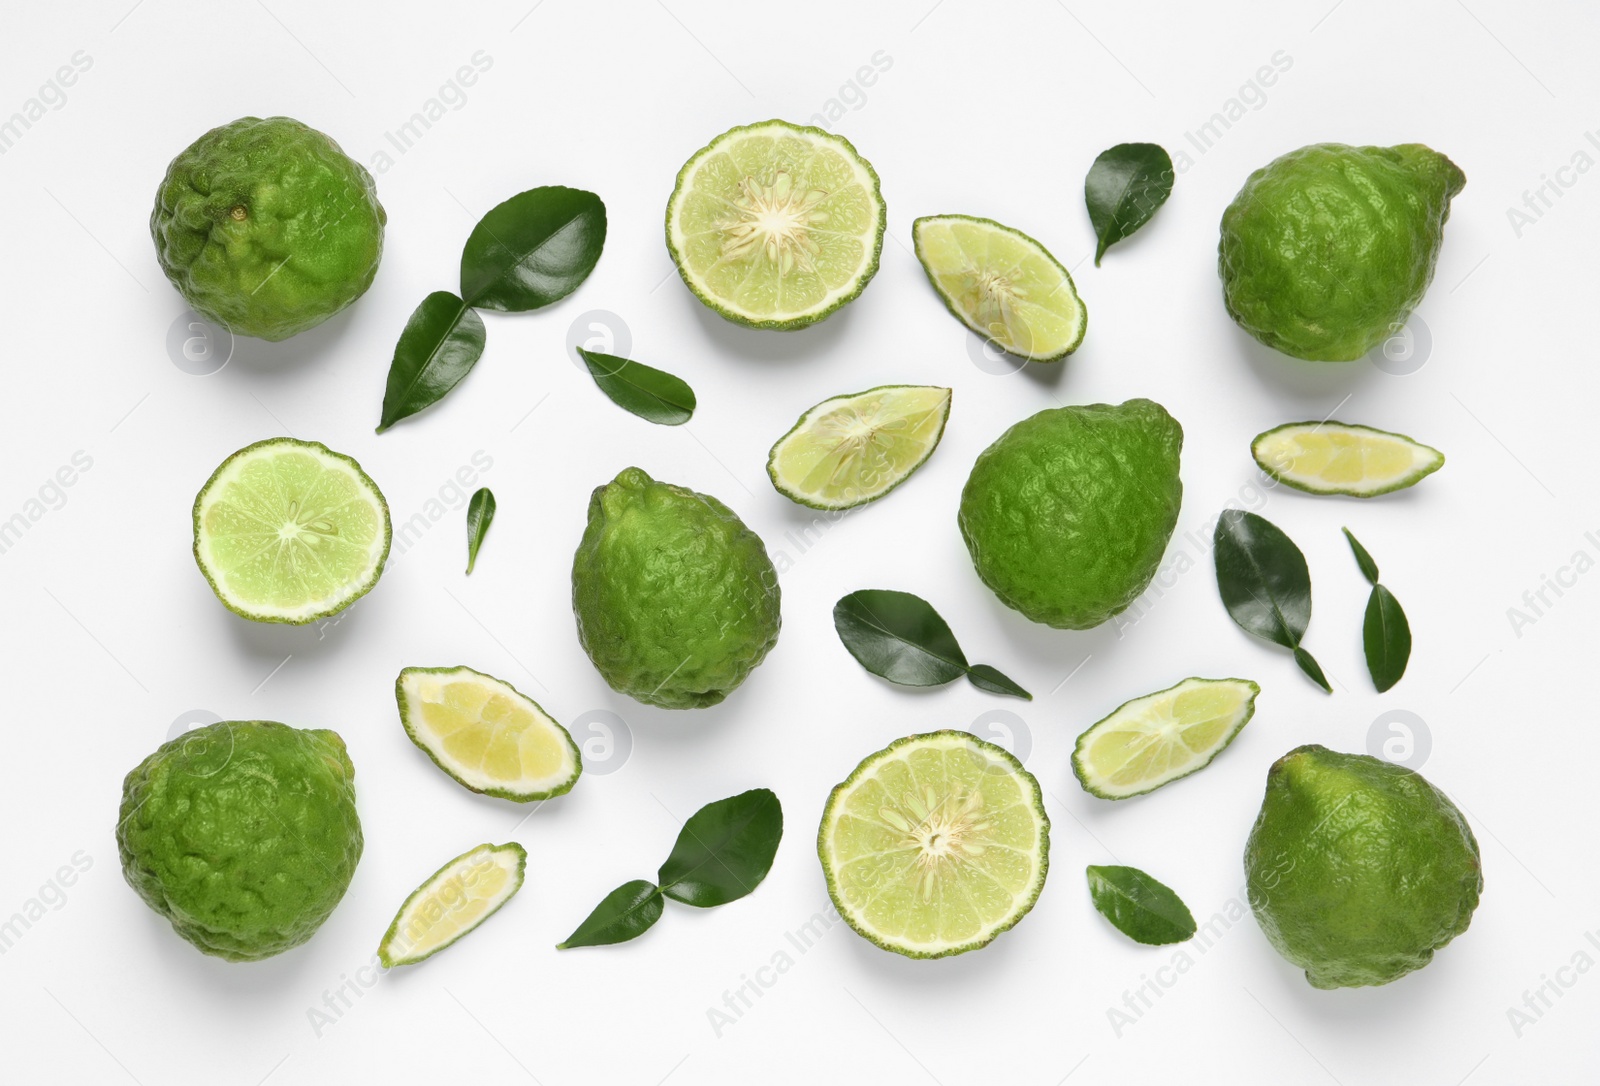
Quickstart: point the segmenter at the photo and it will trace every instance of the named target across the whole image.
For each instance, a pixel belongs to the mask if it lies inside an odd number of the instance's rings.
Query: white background
[[[0,559],[5,746],[0,763],[0,913],[39,917],[0,956],[0,1078],[24,1083],[313,1083],[481,1076],[542,1083],[1015,1082],[1533,1083],[1593,1078],[1600,975],[1574,970],[1600,920],[1593,674],[1600,576],[1563,567],[1600,549],[1590,453],[1597,391],[1592,326],[1600,180],[1569,168],[1595,116],[1597,15],[1577,2],[1278,3],[916,2],[408,4],[94,2],[56,9],[9,0],[0,42],[0,118],[21,107],[80,49],[93,64],[0,159],[0,289],[6,320],[0,519],[19,511],[76,452],[93,463]],[[1305,741],[1361,752],[1386,740],[1466,809],[1483,848],[1487,888],[1470,930],[1423,971],[1385,988],[1318,992],[1275,954],[1248,915],[1201,950],[1134,946],[1092,911],[1082,866],[1130,862],[1175,886],[1202,920],[1239,906],[1242,849],[1271,760]],[[234,965],[197,954],[123,884],[113,836],[121,779],[190,710],[339,730],[355,762],[367,850],[345,901],[310,944],[265,963]],[[221,372],[195,377],[173,364],[166,337],[185,307],[156,267],[146,217],[167,161],[205,130],[243,115],[289,114],[329,133],[364,164],[481,49],[491,67],[376,183],[390,218],[381,272],[363,300],[317,330],[276,346],[242,339]],[[1024,748],[1054,820],[1051,877],[1032,915],[981,953],[926,963],[886,954],[837,923],[802,953],[786,938],[828,907],[813,837],[825,795],[864,755],[916,730],[990,726],[995,711]],[[1224,315],[1214,267],[1217,217],[1250,170],[1301,144],[1428,142],[1466,170],[1432,288],[1418,314],[1431,342],[1394,376],[1370,364],[1302,365],[1257,346]],[[1185,425],[1183,511],[1164,581],[1125,630],[1051,631],[1002,607],[974,576],[954,522],[959,489],[976,454],[1011,424],[1050,405],[1155,397]],[[723,498],[765,539],[783,573],[784,631],[770,659],[721,707],[684,714],[645,708],[608,690],[576,644],[567,579],[589,492],[628,464]],[[661,215],[680,163],[730,125],[829,112],[835,122],[880,172],[890,217],[880,273],[860,299],[820,326],[792,335],[743,331],[699,306],[672,272]],[[288,432],[355,455],[386,492],[397,527],[439,498],[449,510],[336,625],[293,629],[247,624],[218,605],[190,558],[190,502],[214,465],[244,443]],[[485,358],[441,407],[374,435],[394,338],[426,292],[454,288],[459,248],[477,217],[513,192],[548,182],[603,195],[611,228],[599,269],[572,298],[536,315],[489,315]],[[608,710],[631,731],[631,754],[592,761],[574,794],[534,811],[469,794],[441,775],[401,732],[390,691],[399,667],[457,663],[503,675],[568,723]],[[941,211],[987,215],[1029,231],[1073,269],[1090,314],[1087,342],[1064,366],[1003,377],[984,372],[907,249],[912,218]],[[953,386],[954,410],[941,448],[905,488],[797,543],[808,515],[773,492],[763,472],[767,447],[814,401],[892,381]],[[697,806],[755,785],[778,791],[788,830],[769,879],[748,899],[708,913],[670,904],[658,928],[625,947],[557,953],[552,947],[616,884],[651,874]],[[1263,685],[1257,718],[1206,772],[1146,798],[1114,805],[1084,795],[1068,766],[1074,736],[1121,702],[1191,674],[1251,676]],[[1336,683],[1331,698],[1226,618],[1209,568],[1209,525],[1228,502],[1259,507],[1307,552],[1318,604],[1307,643]],[[1249,438],[1271,425],[1328,415],[1409,433],[1447,451],[1445,470],[1410,492],[1365,503],[1255,490]],[[995,663],[1038,695],[1027,704],[957,685],[920,694],[878,682],[848,658],[830,626],[832,601],[861,586],[915,590],[944,612],[973,659]],[[511,839],[529,849],[528,885],[483,931],[422,967],[376,979],[365,969],[397,905],[426,873],[473,843]],[[568,328],[593,309],[625,319],[634,355],[688,378],[702,405],[687,427],[656,428],[613,407],[569,357]],[[1189,153],[1168,206],[1095,269],[1081,178],[1100,149],[1134,139]],[[1360,535],[1409,613],[1417,642],[1408,676],[1389,696],[1374,696],[1358,648],[1365,585],[1337,529]],[[475,575],[464,578],[464,493],[451,480],[478,453],[500,509]],[[1247,108],[1203,154],[1187,136],[1241,95]],[[709,1011],[748,980],[752,1006],[717,1030]],[[1548,208],[1514,226],[1507,212],[1549,178]],[[1571,585],[1532,612],[1522,597],[1559,573]],[[1292,62],[1270,87],[1247,87],[1279,51]],[[1508,1013],[1548,978],[1548,1010]],[[1123,998],[1145,983],[1152,1005],[1134,1018]],[[1410,744],[1380,717],[1414,713]]]

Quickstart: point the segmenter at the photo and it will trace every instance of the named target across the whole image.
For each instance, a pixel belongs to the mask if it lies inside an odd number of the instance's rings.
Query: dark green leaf
[[[1349,542],[1359,567],[1370,584],[1376,586],[1379,581],[1379,571],[1377,565],[1363,545],[1352,534],[1348,528],[1342,528],[1343,533]]]
[[[977,664],[968,668],[967,677],[972,684],[980,689],[993,693],[1018,697],[1031,702],[1032,695],[998,670],[989,665]]]
[[[782,835],[782,811],[775,793],[761,787],[704,806],[685,823],[671,853],[657,874],[662,894],[694,907],[714,907],[742,898],[754,890],[769,872]]]
[[[1144,872],[1132,867],[1091,865],[1086,868],[1089,889],[1094,905],[1116,928],[1135,941],[1147,945],[1166,945],[1185,941],[1196,933],[1196,924],[1190,911],[1176,893]]]
[[[950,682],[968,672],[967,661],[947,623],[927,602],[910,593],[888,590],[859,590],[838,600],[833,613],[835,628],[846,648],[867,670],[899,685],[934,686]]]
[[[1293,658],[1302,671],[1328,693],[1332,693],[1331,687],[1320,666],[1311,655],[1302,647],[1296,646],[1293,651]]]
[[[496,502],[493,494],[488,487],[484,487],[475,492],[470,500],[467,513],[468,556],[467,575],[472,573],[479,550],[493,521],[496,511]]]
[[[1412,642],[1408,621],[1396,597],[1383,585],[1375,584],[1369,597],[1363,624],[1363,642],[1368,669],[1377,690],[1384,693],[1402,678],[1408,663]]]
[[[1297,646],[1308,625],[1311,612],[1310,578],[1305,559],[1296,545],[1277,526],[1253,513],[1229,508],[1220,515],[1214,534],[1214,561],[1219,590],[1228,613],[1241,628],[1254,635],[1291,649]]]
[[[595,193],[558,186],[545,186],[519,193],[488,212],[473,229],[462,251],[460,274],[462,297],[472,306],[507,312],[520,312],[541,308],[569,295],[590,275],[602,252],[607,224],[604,204]]]
[[[458,297],[445,291],[429,294],[411,315],[397,343],[388,376],[378,433],[385,431],[395,423],[439,401],[464,378],[481,356],[485,342],[485,329],[480,317]]]
[[[600,389],[614,402],[628,411],[648,421],[662,425],[680,425],[691,418],[696,406],[696,397],[689,385],[674,375],[631,360],[578,347],[578,352]]]
[[[1112,147],[1097,157],[1085,179],[1085,202],[1098,239],[1095,261],[1097,267],[1109,246],[1131,235],[1145,224],[1169,197],[1175,179],[1170,155],[1158,145],[1147,143],[1128,143]]]
[[[664,906],[659,890],[647,880],[636,880],[624,884],[610,893],[557,949],[566,949],[615,944],[636,938],[655,923],[662,915]]]

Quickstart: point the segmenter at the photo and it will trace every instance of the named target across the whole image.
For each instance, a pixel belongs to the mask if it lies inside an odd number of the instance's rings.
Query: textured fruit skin
[[[1446,796],[1414,771],[1370,756],[1338,753],[1315,744],[1291,750],[1270,768],[1264,801],[1245,848],[1245,866],[1251,905],[1266,938],[1318,988],[1387,984],[1427,964],[1436,950],[1467,929],[1484,885],[1478,845],[1462,814]]]
[[[309,940],[343,897],[362,853],[363,839],[355,804],[354,769],[339,734],[326,730],[302,730],[268,721],[224,721],[188,733],[162,745],[126,776],[116,835],[124,878],[151,908],[171,921],[174,931],[204,952],[233,962],[269,958]]]
[[[573,606],[580,643],[611,688],[647,704],[676,709],[705,707],[721,702],[761,662],[776,641],[780,626],[780,593],[776,572],[761,541],[730,509],[711,496],[654,480],[639,468],[629,468],[592,493],[586,529],[573,560]]]
[[[1244,330],[1268,346],[1298,358],[1319,361],[1348,361],[1360,358],[1399,328],[1422,298],[1432,278],[1451,199],[1465,187],[1465,174],[1448,158],[1418,143],[1382,148],[1317,143],[1287,154],[1252,173],[1222,216],[1218,264],[1227,312]]]
[[[1090,629],[1124,610],[1144,591],[1154,574],[1177,522],[1183,492],[1178,470],[1183,428],[1159,405],[1143,398],[1116,405],[1098,404],[1045,410],[1013,426],[978,457],[961,495],[959,526],[980,579],[1006,604],[1033,620],[1059,628]]]
[[[277,342],[315,326],[354,302],[372,284],[381,256],[386,213],[378,201],[371,175],[327,136],[291,118],[243,118],[207,132],[173,160],[157,193],[150,224],[160,266],[193,310],[240,334]]]

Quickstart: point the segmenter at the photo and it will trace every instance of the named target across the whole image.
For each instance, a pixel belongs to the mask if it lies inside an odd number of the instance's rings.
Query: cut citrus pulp
[[[891,385],[825,400],[807,411],[770,452],[767,471],[776,489],[797,503],[819,509],[847,509],[879,499],[904,481],[926,461],[941,440],[950,407],[952,390],[942,387]]]
[[[418,963],[463,938],[501,908],[523,885],[527,852],[517,843],[496,846],[483,843],[444,864],[406,899],[380,943],[378,955],[385,968]]]
[[[680,171],[666,211],[666,240],[673,260],[688,288],[705,304],[730,321],[756,328],[790,330],[818,322],[858,295],[878,269],[886,212],[876,173],[847,140],[821,129],[774,120],[728,130],[694,155]]]
[[[401,720],[410,738],[447,774],[471,791],[523,802],[550,798],[570,791],[582,771],[580,752],[569,733],[533,701],[501,680],[464,666],[447,668],[405,668],[396,680],[396,694]]]
[[[1423,445],[1406,436],[1355,424],[1324,421],[1286,424],[1258,435],[1252,442],[1252,455],[1263,472],[1291,487],[1310,493],[1368,498],[1410,487],[1441,467],[1446,459],[1439,450]]]
[[[232,454],[216,470],[198,494],[193,507],[194,554],[199,567],[221,602],[235,613],[255,621],[302,624],[339,612],[372,588],[382,571],[392,537],[389,512],[383,495],[355,460],[316,442],[277,438],[255,443]]]
[[[1006,750],[961,731],[949,730],[907,737],[866,758],[829,796],[819,831],[818,849],[829,892],[840,915],[861,935],[882,948],[915,958],[945,957],[982,947],[1019,921],[1036,902],[1048,869],[1049,825],[1037,780]]]
[[[1079,347],[1086,331],[1086,309],[1077,294],[1070,274],[1042,245],[1024,233],[990,220],[960,215],[940,215],[916,219],[912,227],[915,252],[935,290],[958,320],[1008,353],[1035,362],[1054,362],[1063,358]]]
[[[1074,771],[1085,791],[1104,799],[1122,799],[1146,793],[1204,768],[1228,745],[1252,716],[1259,686],[1249,680],[1189,678],[1170,688],[1129,701],[1078,737],[1072,761]]]

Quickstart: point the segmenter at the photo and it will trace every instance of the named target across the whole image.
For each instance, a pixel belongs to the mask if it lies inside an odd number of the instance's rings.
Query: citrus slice
[[[416,964],[460,940],[498,911],[523,885],[527,852],[515,842],[502,845],[482,844],[445,863],[405,900],[382,940],[377,954],[385,967]]]
[[[193,507],[194,556],[215,594],[229,610],[254,621],[302,624],[337,613],[369,591],[380,577],[390,544],[391,528],[388,506],[377,486],[354,459],[314,442],[277,437],[252,444],[232,454],[214,472],[198,494]]]
[[[808,410],[770,452],[767,471],[777,491],[799,504],[820,509],[847,509],[879,499],[914,473],[934,451],[942,436],[951,405],[951,389],[942,387],[891,385],[827,399]]]
[[[1248,680],[1188,678],[1172,687],[1127,702],[1079,736],[1071,763],[1084,790],[1103,799],[1123,799],[1143,794],[1202,769],[1227,747],[1252,716],[1259,686]]]
[[[929,279],[951,313],[967,327],[1014,356],[1038,362],[1055,362],[1076,350],[1084,338],[1087,313],[1068,272],[1040,243],[1021,232],[988,219],[957,215],[941,215],[916,219],[913,225],[914,250]]]
[[[944,957],[980,948],[1017,923],[1036,902],[1048,870],[1049,825],[1038,782],[1008,751],[961,731],[948,730],[906,737],[865,759],[830,795],[820,825],[818,849],[830,895],[840,915],[859,934],[880,947],[914,958]]]
[[[1423,445],[1406,436],[1360,425],[1324,421],[1286,424],[1258,435],[1252,442],[1252,455],[1263,472],[1291,487],[1310,493],[1368,498],[1410,487],[1441,467],[1446,459],[1439,450]]]
[[[581,773],[581,753],[568,732],[537,704],[506,682],[463,666],[444,668],[405,668],[396,680],[396,694],[401,720],[409,737],[450,777],[474,792],[522,802],[552,798],[570,791]]]
[[[666,211],[666,238],[670,254],[688,288],[705,304],[731,322],[763,329],[793,330],[819,321],[859,295],[878,268],[885,223],[885,208],[875,171],[845,138],[819,129],[773,120],[728,130],[699,151],[681,168]]]

